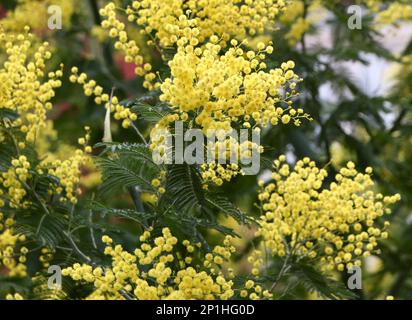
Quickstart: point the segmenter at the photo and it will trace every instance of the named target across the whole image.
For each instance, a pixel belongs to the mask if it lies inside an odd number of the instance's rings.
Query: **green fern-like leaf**
[[[185,164],[180,165],[169,165],[166,188],[167,192],[164,198],[170,203],[174,204],[178,210],[189,211],[194,209],[200,212],[206,201],[204,191],[202,187],[200,174],[196,166],[192,166]]]
[[[346,288],[343,283],[329,277],[329,276],[322,274],[318,271],[312,266],[304,262],[300,262],[298,263],[293,263],[292,267],[290,272],[297,277],[308,292],[315,292],[319,294],[323,298],[336,300],[337,299],[354,299],[358,296]]]
[[[153,124],[157,123],[163,118],[169,114],[170,114],[170,110],[168,106],[165,104],[160,104],[153,106],[143,102],[137,102],[131,109],[131,110],[139,115],[146,121]]]
[[[124,155],[119,157],[102,158],[97,158],[96,162],[103,171],[103,182],[100,189],[103,195],[113,192],[120,189],[137,186],[144,192],[154,193],[156,191],[151,184],[152,179],[154,179],[158,173],[159,169],[153,166],[149,167],[145,165],[148,162],[132,155],[128,156]]]
[[[143,212],[139,212],[135,210],[121,209],[108,208],[102,204],[95,201],[90,204],[91,209],[96,212],[101,214],[104,218],[106,216],[110,217],[114,217],[131,220],[141,225],[147,226],[147,221],[152,218],[153,218],[154,214]]]
[[[239,222],[245,224],[247,223],[251,220],[225,196],[220,194],[209,194],[206,196],[206,200],[208,207],[214,208],[228,216],[232,217],[233,218]]]

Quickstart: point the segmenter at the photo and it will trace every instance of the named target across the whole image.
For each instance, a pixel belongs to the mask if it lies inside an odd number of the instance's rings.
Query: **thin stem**
[[[36,200],[41,206],[43,210],[46,215],[50,215],[50,213],[46,206],[43,202],[42,200],[37,194],[26,182],[22,181],[19,180],[21,179],[18,179],[21,184],[27,189],[28,189]]]
[[[308,4],[306,0],[304,0],[303,3],[303,17],[302,15],[303,20],[306,20],[308,11]],[[305,31],[302,35],[301,41],[302,49],[303,54],[306,54],[306,41],[305,36],[306,32]]]
[[[80,250],[72,238],[70,233],[64,232],[74,250],[80,258],[86,262],[88,264],[92,265],[93,267],[97,267],[97,265],[93,263],[93,261]],[[127,300],[134,300],[124,289],[120,289],[118,292]],[[103,270],[105,269],[103,268],[102,268]]]
[[[280,281],[290,268],[290,267],[288,264],[289,260],[291,255],[288,255],[284,261],[280,271],[276,279],[272,285],[269,290],[269,292],[273,293],[273,292],[279,283]]]
[[[5,129],[1,130],[3,131],[8,135],[9,135],[12,140],[16,150],[17,155],[19,156],[21,155],[20,148],[19,148],[16,140],[13,134],[7,130]],[[5,125],[7,124],[5,123],[4,123]]]
[[[97,249],[97,246],[95,238],[94,230],[92,226],[93,221],[92,218],[93,213],[91,208],[89,211],[88,223],[89,221],[90,226],[89,228],[91,240],[93,245],[94,249]],[[92,200],[93,201],[94,199],[94,195],[93,193]]]
[[[67,232],[64,232],[64,234],[68,239],[72,247],[79,257],[87,263],[91,265],[94,265],[93,261],[80,250],[71,236],[71,233]]]
[[[148,146],[148,142],[147,141],[143,135],[137,127],[137,126],[134,125],[134,123],[131,123],[132,128],[135,130],[138,135],[142,140],[146,147]]]
[[[69,222],[68,227],[68,231],[70,232],[73,219],[74,215],[74,204],[72,204],[70,211]]]
[[[36,238],[39,235],[42,225],[47,215],[45,213],[40,220],[40,221],[36,230]]]

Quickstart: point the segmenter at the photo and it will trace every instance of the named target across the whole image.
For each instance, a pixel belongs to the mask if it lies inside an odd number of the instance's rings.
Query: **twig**
[[[304,0],[303,3],[303,14],[302,16],[303,20],[306,20],[308,12],[308,4],[306,0]],[[306,54],[306,41],[305,37],[306,33],[305,31],[302,35],[301,40],[302,50],[303,54]]]
[[[80,258],[86,262],[86,263],[91,265],[94,267],[98,267],[97,265],[93,263],[93,261],[80,250],[74,241],[69,233],[65,232],[64,232],[74,250]],[[120,289],[118,292],[127,300],[134,300],[124,289]],[[104,268],[102,268],[104,273]]]
[[[269,292],[273,293],[273,292],[279,283],[281,279],[286,273],[289,269],[290,267],[288,264],[290,258],[290,254],[289,254],[284,261],[280,271],[275,281],[272,285],[269,290]]]
[[[38,226],[36,230],[36,238],[39,235],[42,225],[47,215],[45,213],[40,220]]]
[[[94,265],[93,261],[80,250],[72,238],[70,233],[68,232],[64,232],[64,234],[68,239],[72,247],[79,257],[87,263],[94,266]]]
[[[50,213],[46,206],[41,199],[33,189],[25,182],[18,179],[21,184],[32,193],[33,196],[36,200],[41,206],[46,215],[50,215]]]
[[[134,124],[135,123],[131,123],[132,128],[135,130],[138,135],[142,140],[146,147],[148,146],[148,142],[147,141],[144,137],[142,133],[140,131]]]
[[[390,128],[390,133],[392,133],[396,131],[401,125],[403,120],[407,114],[407,110],[405,109],[403,109],[400,113],[399,115],[395,121],[391,129]]]
[[[90,233],[90,235],[94,249],[97,249],[97,246],[94,233],[94,230],[92,226],[93,220],[92,222],[92,217],[93,213],[91,208],[89,211],[89,215],[88,220],[90,225],[89,229]],[[94,195],[93,193],[92,200],[93,201],[94,199]]]

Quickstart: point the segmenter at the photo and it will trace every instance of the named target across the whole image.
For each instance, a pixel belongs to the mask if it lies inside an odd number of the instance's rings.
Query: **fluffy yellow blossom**
[[[165,185],[166,171],[162,170],[159,174],[159,176],[151,181],[152,186],[157,189],[157,190],[159,194],[163,194],[166,192]]]
[[[61,86],[61,82],[59,79],[62,75],[62,71],[58,70],[45,75],[45,62],[51,58],[51,53],[48,49],[49,43],[44,43],[37,48],[33,56],[30,55],[29,50],[31,46],[32,35],[30,33],[26,34],[21,34],[17,36],[9,35],[0,32],[0,46],[5,49],[6,58],[0,69],[0,108],[9,110],[15,112],[18,116],[16,120],[3,119],[3,126],[17,128],[26,135],[26,140],[31,143],[35,142],[40,130],[47,127],[46,121],[47,117],[47,111],[51,109],[52,105],[50,101],[55,95],[54,89]],[[47,81],[42,81],[45,76],[49,77]]]
[[[70,26],[71,19],[76,7],[80,2],[79,0],[19,0],[15,9],[8,12],[7,16],[1,20],[2,27],[7,31],[19,32],[23,31],[24,26],[30,26],[32,29],[40,31],[49,29],[47,23],[49,19],[50,15],[48,8],[53,5],[59,6],[61,8],[62,16],[62,23],[66,28]]]
[[[47,159],[41,163],[38,169],[39,172],[47,171],[47,173],[59,179],[58,184],[50,186],[50,192],[53,192],[62,195],[60,200],[63,202],[68,201],[74,204],[77,203],[77,197],[80,193],[80,185],[81,171],[82,167],[89,164],[90,166],[91,159],[88,154],[88,146],[86,146],[84,150],[78,149],[73,153],[75,154],[65,160],[57,159]]]
[[[31,166],[26,157],[22,155],[17,159],[12,159],[11,164],[13,165],[5,172],[1,173],[0,178],[0,183],[8,192],[9,203],[10,207],[15,208],[19,208],[27,206],[28,204],[27,202],[23,202],[23,198],[25,197],[27,193],[23,185],[30,177],[29,169],[30,171]]]
[[[289,32],[287,33],[285,37],[288,41],[290,45],[294,45],[295,44],[302,38],[303,34],[307,32],[310,28],[311,24],[308,20],[301,17],[295,21],[291,27]]]
[[[291,46],[295,45],[309,29],[313,25],[327,16],[323,14],[326,10],[322,5],[322,0],[317,0],[311,1],[304,3],[304,1],[298,0],[292,0],[286,8],[280,17],[279,20],[282,24],[288,26],[289,30],[285,36]]]
[[[278,124],[283,116],[287,114],[296,114],[292,118],[298,123],[300,118],[308,116],[293,112],[291,97],[298,95],[294,89],[289,94],[283,94],[281,88],[286,89],[301,79],[293,71],[294,64],[292,61],[282,64],[280,68],[268,70],[263,63],[267,47],[257,52],[251,51],[245,52],[240,45],[234,46],[223,52],[220,45],[209,43],[202,47],[194,46],[189,43],[194,37],[193,32],[189,38],[181,38],[178,42],[178,51],[169,64],[171,71],[171,77],[166,79],[161,86],[161,100],[167,102],[179,113],[196,113],[195,122],[206,134],[208,130],[217,130],[222,129],[228,131],[232,128],[232,122],[251,122],[257,125]],[[167,127],[168,123],[176,121],[174,115],[169,115],[160,122],[160,126]],[[282,103],[286,105],[286,108],[282,107]]]
[[[365,173],[359,173],[351,161],[346,168],[342,168],[328,188],[323,182],[327,176],[326,170],[317,168],[314,162],[307,158],[299,161],[292,170],[283,156],[274,162],[273,182],[262,187],[259,196],[264,214],[259,221],[260,228],[256,235],[262,237],[266,246],[273,255],[283,257],[288,256],[295,256],[299,259],[305,258],[314,259],[320,262],[323,269],[328,270],[337,269],[341,271],[354,265],[361,265],[361,257],[367,257],[377,250],[378,240],[388,238],[386,228],[390,223],[386,221],[383,227],[377,222],[379,218],[391,212],[387,206],[400,200],[400,195],[385,197],[381,194],[373,192],[374,183],[371,178],[372,169],[368,167]]]
[[[137,120],[137,115],[130,110],[130,109],[123,106],[119,103],[119,99],[115,96],[111,96],[103,91],[103,88],[97,84],[95,80],[88,80],[88,76],[84,73],[78,74],[78,68],[73,66],[72,70],[72,74],[70,77],[70,81],[73,83],[77,83],[83,86],[83,89],[86,96],[95,96],[94,102],[99,105],[104,104],[106,109],[110,107],[111,112],[114,113],[114,118],[117,120],[122,120],[122,125],[124,128],[128,128],[132,122]]]
[[[26,264],[25,266],[27,250],[24,246],[19,250],[19,243],[23,242],[26,240],[24,236],[16,234],[13,227],[14,222],[11,218],[4,220],[4,216],[0,211],[0,269],[4,267],[7,275],[11,277],[24,277],[27,275],[26,270]]]
[[[277,68],[269,70],[264,62],[265,56],[273,51],[273,47],[258,42],[258,51],[245,50],[243,46],[236,41],[231,41],[231,47],[224,51],[215,38],[211,37],[210,42],[203,46],[197,45],[196,28],[188,28],[187,37],[182,37],[177,41],[178,51],[169,64],[171,71],[171,76],[162,82],[160,100],[168,103],[174,112],[166,116],[156,125],[156,129],[170,128],[172,124],[179,120],[189,122],[192,127],[201,129],[207,137],[214,134],[219,135],[219,131],[229,133],[240,126],[241,128],[258,130],[269,125],[287,124],[291,123],[299,127],[302,118],[311,119],[304,111],[293,107],[293,98],[299,95],[296,91],[296,83],[301,80],[294,72],[295,63],[291,61],[284,62]],[[257,149],[261,153],[263,148],[249,141],[242,143],[230,138],[220,139],[219,143],[207,146],[209,151],[216,153],[213,149],[224,150],[228,159],[235,151],[237,159],[243,159],[249,157],[252,149]],[[202,167],[204,179],[213,181],[218,186],[242,172],[240,167],[216,165],[212,163]],[[165,152],[167,147],[163,137],[156,137],[153,133],[151,148],[161,154]],[[219,157],[222,152],[217,152]]]
[[[412,4],[406,0],[404,1],[394,1],[388,5],[380,0],[359,0],[358,3],[363,4],[375,14],[375,23],[379,25],[383,25],[384,24],[388,25],[395,24],[401,22],[409,22],[412,18]]]
[[[168,47],[176,43],[181,36],[186,36],[188,16],[197,27],[195,32],[199,42],[203,43],[211,37],[215,38],[215,42],[220,42],[223,46],[233,37],[243,40],[248,35],[253,36],[257,34],[261,34],[273,24],[276,16],[285,8],[285,1],[281,0],[247,0],[243,2],[236,0],[204,0],[200,1],[194,0],[187,1],[179,0],[141,0],[137,1],[133,1],[126,11],[129,21],[135,21],[137,25],[144,27],[144,31],[149,34],[153,34],[158,40],[162,47]]]
[[[56,137],[52,122],[47,119],[47,113],[53,106],[50,101],[55,95],[54,89],[61,86],[62,70],[52,71],[46,75],[46,61],[51,58],[51,53],[48,49],[48,42],[37,47],[34,54],[30,53],[29,49],[32,45],[33,38],[26,27],[26,34],[14,35],[0,33],[0,47],[5,50],[5,60],[0,70],[0,108],[9,112],[12,116],[2,118],[0,124],[1,130],[8,133],[8,142],[15,146],[15,150],[18,155],[10,159],[10,164],[0,172],[0,186],[3,190],[0,195],[5,191],[4,197],[10,208],[27,208],[30,204],[26,197],[33,171],[43,174],[45,170],[59,179],[59,186],[54,186],[50,192],[55,191],[60,195],[64,190],[64,196],[61,200],[67,200],[76,203],[77,186],[80,178],[80,168],[90,160],[86,153],[90,152],[90,147],[86,145],[90,137],[89,132],[84,139],[84,150],[79,150],[71,157],[65,160],[56,160],[51,157],[48,151],[50,138]],[[39,163],[31,164],[28,159],[29,152],[24,150],[27,145],[34,146],[44,159]],[[1,197],[0,204],[4,204],[3,196]],[[16,135],[12,131],[19,132]]]
[[[395,3],[390,4],[387,8],[379,12],[375,20],[379,24],[393,24],[399,22],[410,22],[412,19],[412,5],[410,2],[409,4],[405,3],[393,2]]]
[[[177,300],[202,299],[230,299],[234,294],[232,281],[226,279],[221,270],[221,264],[229,259],[234,250],[231,244],[231,237],[226,238],[223,246],[216,246],[212,252],[208,254],[203,268],[191,265],[192,259],[196,254],[195,246],[186,240],[182,242],[188,253],[184,258],[174,249],[178,244],[178,239],[172,235],[168,228],[163,228],[162,235],[150,240],[151,232],[147,231],[140,237],[141,245],[132,253],[125,251],[121,245],[114,245],[111,238],[104,236],[102,240],[106,245],[105,254],[111,257],[111,266],[103,268],[77,264],[63,270],[63,275],[69,276],[76,281],[93,284],[95,289],[87,299],[127,299],[150,300],[168,299]]]
[[[125,61],[128,63],[132,62],[136,64],[135,74],[139,76],[144,76],[144,81],[143,86],[150,90],[154,89],[156,85],[152,84],[156,77],[155,73],[151,72],[152,67],[149,63],[145,62],[143,57],[140,53],[140,49],[135,40],[130,40],[126,28],[126,24],[117,19],[114,3],[109,3],[106,7],[100,10],[100,15],[105,18],[102,22],[102,28],[109,30],[109,37],[116,39],[115,48],[123,53],[125,57]]]

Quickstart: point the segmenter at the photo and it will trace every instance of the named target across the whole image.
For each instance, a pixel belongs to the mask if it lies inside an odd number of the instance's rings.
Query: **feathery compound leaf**
[[[119,154],[133,155],[137,159],[148,162],[154,164],[152,157],[151,151],[144,144],[132,143],[123,143],[109,142],[107,143],[99,143],[95,145],[96,148],[105,147],[105,149],[102,153],[101,156],[106,154],[110,152],[113,153]]]
[[[112,154],[114,153],[117,157],[111,157],[115,159],[118,158],[128,158],[133,161],[141,163],[141,171],[147,171],[151,173],[156,174],[161,170],[166,169],[162,166],[157,164],[153,161],[152,154],[148,147],[144,144],[130,143],[101,143],[95,146],[98,146],[96,147],[105,146],[106,150],[102,153],[105,154],[109,152],[109,149]]]
[[[103,215],[103,216],[107,216],[127,219],[131,220],[137,223],[145,226],[147,225],[147,221],[148,219],[153,218],[153,214],[150,213],[140,212],[134,210],[120,209],[108,208],[101,204],[97,202],[92,202],[90,205],[92,210]]]
[[[217,209],[221,212],[233,218],[237,221],[244,224],[248,223],[250,219],[238,208],[227,198],[223,195],[217,194],[209,194],[206,196],[206,200],[208,207],[216,208]]]
[[[205,195],[202,186],[200,174],[196,166],[192,166],[185,164],[180,165],[172,165],[169,167],[166,187],[167,192],[164,198],[170,200],[178,209],[188,211],[192,210],[193,208],[200,209],[205,205]]]
[[[30,282],[28,278],[23,278],[11,277],[7,275],[0,274],[0,295],[4,295],[7,294],[12,291],[19,292],[24,292],[30,286]]]
[[[154,106],[142,102],[138,102],[130,109],[134,112],[138,114],[146,121],[150,123],[158,123],[159,121],[170,113],[170,111],[169,107],[165,104],[158,104]]]
[[[238,236],[233,230],[218,223],[199,218],[196,218],[191,215],[183,215],[179,212],[172,211],[165,218],[165,222],[169,225],[173,225],[175,230],[176,234],[179,229],[179,233],[185,237],[193,240],[202,242],[205,247],[209,247],[208,243],[207,243],[199,229],[203,229],[208,230],[213,229],[224,235]]]
[[[67,222],[64,217],[57,214],[52,213],[47,215],[46,214],[42,215],[30,216],[19,220],[19,224],[16,228],[16,234],[23,234],[28,237],[36,239],[38,243],[42,244],[42,245],[51,247],[55,247],[64,240],[64,236],[62,230],[67,230]]]
[[[144,144],[114,143],[100,143],[95,146],[98,147],[104,146],[106,149],[100,157],[96,161],[99,166],[103,169],[103,184],[101,187],[103,194],[119,189],[138,186],[142,191],[151,192],[155,191],[151,184],[152,179],[156,177],[160,171],[160,167],[153,162],[150,150]],[[107,153],[108,157],[104,157]]]
[[[138,186],[144,192],[155,192],[155,189],[152,187],[151,182],[156,176],[157,172],[154,170],[149,170],[144,166],[145,162],[131,156],[123,156],[117,159],[103,158],[98,158],[96,161],[97,163],[103,171],[103,182],[101,186],[101,190],[102,194],[107,194],[111,192],[133,186]]]
[[[348,290],[342,283],[335,280],[323,274],[322,274],[313,267],[305,263],[300,262],[300,263],[292,263],[291,273],[299,278],[304,287],[310,292],[316,292],[322,297],[329,299],[353,299],[357,297],[356,294]]]

